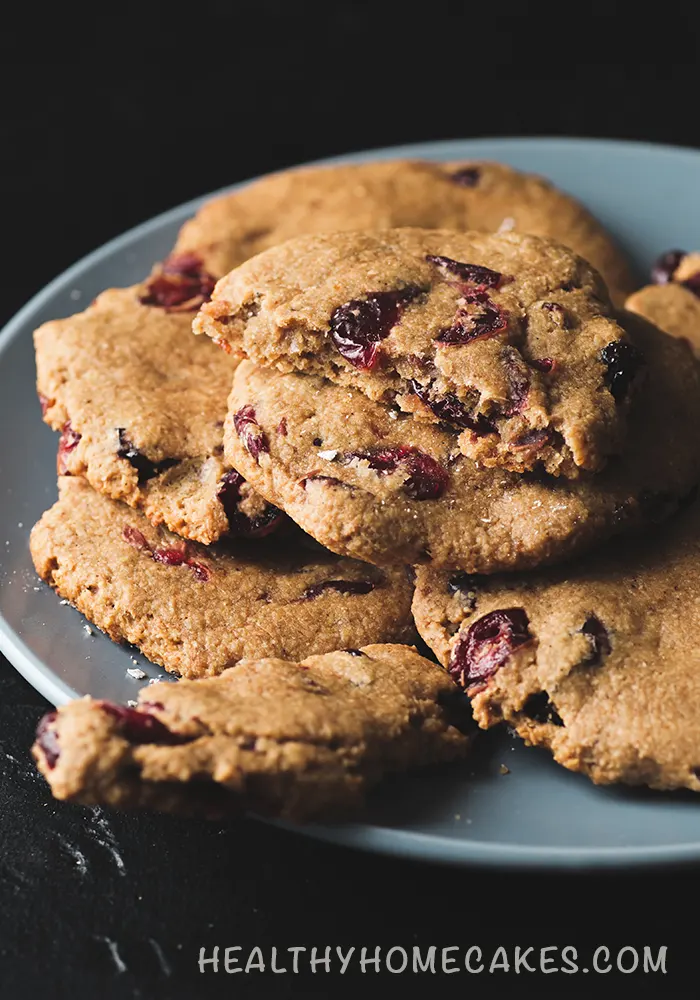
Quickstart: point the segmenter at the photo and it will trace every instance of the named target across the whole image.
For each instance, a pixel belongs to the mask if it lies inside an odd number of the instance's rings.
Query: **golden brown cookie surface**
[[[261,251],[296,235],[354,229],[386,229],[406,226],[492,232],[506,229],[548,237],[567,245],[601,272],[615,301],[621,305],[634,286],[626,260],[608,233],[581,204],[540,177],[515,170],[503,164],[484,162],[439,163],[401,160],[350,165],[303,168],[270,175],[227,195],[208,201],[181,230],[175,251],[198,254],[209,272],[219,277]]]
[[[465,455],[479,462],[522,472],[537,467],[572,478],[584,470],[597,471],[623,444],[626,404],[642,362],[612,316],[612,306],[598,274],[567,248],[536,237],[409,229],[376,233],[361,231],[300,237],[260,254],[221,280],[195,320],[194,330],[263,366],[323,376],[339,384],[360,389],[373,400],[395,403],[420,419],[445,422],[461,430],[460,447]]]
[[[239,540],[206,547],[186,541],[163,528],[154,528],[142,514],[96,493],[79,477],[64,477],[59,481],[60,499],[32,529],[31,553],[39,575],[115,641],[133,643],[151,660],[190,678],[218,673],[245,656],[295,657],[378,641],[412,641],[415,635],[410,610],[412,587],[404,568],[388,572],[325,552],[294,529],[266,539]]]
[[[365,790],[390,772],[463,757],[470,741],[455,725],[469,724],[463,698],[442,669],[404,645],[368,645],[361,649],[341,650],[293,662],[272,658],[248,659],[214,679],[151,686],[141,692],[136,710],[89,699],[77,700],[42,719],[34,749],[37,762],[57,798],[120,807],[149,807],[198,815],[217,815],[243,808],[294,819],[329,818],[354,810],[361,805]]]

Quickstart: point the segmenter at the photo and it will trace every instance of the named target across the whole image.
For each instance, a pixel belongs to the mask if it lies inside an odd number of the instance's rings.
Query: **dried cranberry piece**
[[[607,365],[606,383],[616,402],[624,399],[633,380],[644,362],[644,357],[640,350],[632,344],[624,341],[614,341],[602,349],[600,354],[601,360]]]
[[[250,405],[245,405],[234,414],[233,422],[237,434],[252,457],[258,462],[260,453],[269,453],[269,446],[265,435],[257,422],[255,409]]]
[[[475,187],[479,182],[481,176],[481,172],[479,168],[471,166],[467,166],[459,169],[450,175],[450,179],[455,183],[461,186],[468,187]]]
[[[674,273],[686,255],[686,251],[676,250],[670,250],[659,257],[652,266],[651,271],[651,282],[657,284],[665,284],[672,281]]]
[[[127,524],[122,531],[123,539],[136,548],[147,553],[155,562],[172,567],[186,566],[192,571],[194,576],[201,582],[208,582],[211,574],[209,568],[202,563],[191,558],[189,554],[187,546],[185,542],[179,547],[168,547],[152,548],[143,534],[138,530]]]
[[[607,629],[595,614],[590,614],[586,619],[580,631],[585,635],[591,645],[590,654],[586,662],[590,665],[595,665],[599,664],[604,656],[608,656],[612,652],[612,647]]]
[[[167,311],[176,311],[195,310],[210,298],[217,280],[203,269],[201,258],[194,253],[183,253],[169,256],[157,271],[146,283],[146,293],[140,297],[140,301],[146,305],[161,307]]]
[[[126,707],[107,701],[101,701],[99,704],[103,711],[118,720],[121,735],[128,741],[135,744],[152,744],[175,745],[190,742],[192,738],[171,731],[158,719],[150,713]]]
[[[449,482],[449,473],[434,458],[413,447],[402,446],[370,452],[355,453],[352,457],[366,459],[372,469],[381,473],[389,473],[395,471],[399,466],[403,466],[408,474],[402,488],[406,495],[413,499],[420,501],[439,498],[444,492]]]
[[[496,431],[495,425],[482,415],[473,416],[456,396],[450,393],[437,397],[431,397],[429,387],[421,386],[416,380],[411,380],[412,390],[431,411],[441,420],[462,428],[469,429],[480,435],[492,433]]]
[[[81,435],[73,430],[69,420],[63,426],[59,440],[57,456],[57,471],[59,475],[66,475],[68,472],[68,464],[65,456],[74,450],[77,446],[81,439]]]
[[[43,716],[37,727],[36,736],[37,742],[44,755],[47,765],[50,769],[54,768],[61,752],[57,733],[53,726],[57,718],[58,713],[54,711]]]
[[[542,429],[532,429],[526,432],[511,443],[511,448],[517,449],[524,448],[531,449],[536,447],[538,448],[542,447],[550,441],[552,437],[552,432],[551,428],[544,428]]]
[[[236,535],[262,537],[274,531],[280,524],[284,515],[280,510],[271,504],[266,504],[262,513],[252,519],[239,510],[238,505],[241,499],[241,488],[246,480],[235,470],[229,470],[221,479],[217,492],[217,496],[223,507],[229,524],[229,533]]]
[[[527,614],[522,607],[493,611],[485,615],[472,624],[466,632],[460,636],[453,650],[448,670],[455,681],[465,688],[476,682],[486,681],[490,677],[502,666],[514,651],[532,641]]]
[[[527,717],[542,724],[551,724],[562,727],[564,723],[550,699],[546,691],[542,691],[530,696],[525,703],[522,710]]]
[[[484,266],[457,261],[448,257],[439,255],[426,255],[426,260],[441,269],[456,276],[463,282],[476,285],[482,288],[498,288],[506,280],[501,273]]]
[[[377,364],[379,350],[378,343],[386,338],[399,320],[404,307],[424,292],[416,285],[411,284],[402,289],[369,293],[365,299],[352,300],[336,308],[332,314],[330,322],[330,334],[340,354],[355,367],[371,369]]]
[[[542,358],[540,359],[534,359],[529,362],[529,365],[537,370],[546,374],[552,372],[554,369],[556,364],[554,360],[550,358]]]
[[[371,581],[360,581],[328,580],[308,587],[301,596],[300,600],[309,600],[317,597],[322,593],[328,590],[333,590],[341,594],[356,595],[361,595],[369,593],[375,588],[376,584]]]
[[[464,572],[459,572],[450,576],[447,583],[448,592],[454,595],[458,595],[464,609],[470,611],[475,608],[477,600],[477,577],[471,574]]]
[[[148,458],[140,452],[127,436],[124,428],[118,428],[120,446],[117,451],[118,458],[126,459],[136,469],[139,486],[159,475],[166,470],[180,463],[178,459],[168,458],[155,462]]]
[[[521,412],[526,402],[530,387],[530,380],[527,371],[522,365],[521,360],[515,349],[508,347],[503,350],[503,362],[509,385],[509,404],[502,410],[503,416],[510,417]]]
[[[147,550],[150,554],[151,548],[144,535],[137,529],[127,524],[123,529],[122,535],[125,541],[140,550]]]
[[[42,416],[46,415],[48,409],[54,404],[55,400],[51,399],[47,397],[43,394],[39,392],[38,397],[40,404]]]
[[[468,291],[464,293],[465,306],[460,309],[453,325],[440,331],[434,340],[439,343],[460,346],[465,345],[479,339],[489,338],[507,328],[508,312],[500,307],[490,299],[488,293],[478,290]],[[467,307],[474,305],[478,308],[474,312],[467,311]]]
[[[152,550],[151,554],[154,561],[169,566],[180,566],[186,564],[187,560],[187,554],[185,548],[159,548]]]
[[[194,560],[188,560],[186,564],[198,581],[204,583],[209,581],[211,574],[209,568],[202,563]]]
[[[287,423],[286,418],[283,417],[280,421],[277,428],[277,433],[281,435],[286,437],[288,432],[287,429]]]

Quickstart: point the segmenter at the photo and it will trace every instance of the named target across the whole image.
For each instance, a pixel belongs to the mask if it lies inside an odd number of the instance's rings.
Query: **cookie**
[[[532,567],[561,560],[620,531],[646,524],[669,514],[700,478],[700,454],[689,430],[700,418],[700,387],[698,369],[687,346],[629,314],[623,322],[644,354],[653,376],[633,403],[626,451],[599,475],[570,480],[530,474],[523,475],[478,466],[459,452],[457,434],[366,399],[365,395],[314,376],[279,373],[242,362],[234,378],[225,431],[225,456],[264,497],[287,513],[305,530],[333,551],[380,565],[396,563],[426,563],[481,573]]]
[[[80,478],[64,477],[59,480],[59,500],[41,519],[31,533],[31,553],[38,575],[115,641],[135,644],[151,661],[189,678],[216,674],[247,656],[294,658],[372,642],[411,642],[415,636],[410,609],[413,588],[403,568],[387,572],[324,552],[296,531],[265,540],[229,542],[207,547],[185,541],[162,528],[154,528],[142,514],[96,493]]]
[[[46,422],[60,433],[58,473],[84,477],[97,491],[142,510],[151,522],[164,525],[186,538],[209,544],[227,532],[246,535],[269,531],[281,516],[249,488],[239,475],[223,467],[222,440],[227,395],[237,362],[191,335],[192,312],[214,285],[191,272],[189,279],[181,257],[179,274],[171,258],[146,285],[104,291],[86,311],[68,318],[46,323],[35,332],[38,389]]]
[[[214,679],[155,685],[142,691],[137,709],[84,698],[52,712],[41,721],[33,753],[56,798],[115,807],[150,807],[167,811],[214,816],[244,808],[290,819],[330,819],[361,807],[365,791],[388,773],[463,757],[468,750],[469,704],[439,666],[419,656],[413,648],[399,645],[368,645],[361,649],[335,651],[294,662],[275,658],[252,657]]]
[[[700,357],[700,253],[687,254],[681,251],[670,251],[659,259],[652,270],[653,283],[632,294],[626,301],[625,308],[643,316],[671,335],[686,340],[690,345],[696,357]]]
[[[700,629],[700,504],[694,499],[684,512],[647,537],[621,540],[581,562],[527,576],[471,577],[466,573],[447,574],[420,567],[417,573],[414,613],[421,634],[453,676],[471,694],[474,714],[482,728],[505,721],[531,744],[548,747],[561,765],[588,775],[594,782],[644,784],[659,789],[686,788],[700,792],[700,652],[696,638]]]
[[[441,163],[401,160],[336,166],[304,168],[270,175],[231,193],[208,201],[180,232],[176,246],[178,252],[197,253],[208,272],[220,277],[253,255],[299,234],[361,229],[387,229],[407,226],[493,232],[505,228],[552,238],[572,248],[600,271],[619,305],[635,287],[626,260],[608,233],[581,204],[540,177],[522,173],[502,164],[483,162]]]
[[[609,454],[619,452],[624,436],[626,402],[643,367],[641,359],[612,315],[612,306],[598,274],[567,248],[536,237],[406,229],[380,232],[351,232],[299,237],[254,258],[217,283],[212,299],[201,307],[193,328],[260,365],[323,376],[341,385],[360,389],[374,401],[392,402],[419,418],[447,423],[459,431],[461,452],[480,463],[521,472],[537,467],[573,478],[582,470],[599,471]]]

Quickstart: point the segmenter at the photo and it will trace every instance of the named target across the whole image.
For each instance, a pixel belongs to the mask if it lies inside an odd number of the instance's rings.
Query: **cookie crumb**
[[[70,603],[68,600],[64,599],[63,599],[59,602],[61,606],[62,605],[69,605]]]
[[[143,680],[148,676],[141,668],[136,667],[134,668],[127,668],[126,673],[134,679],[139,680]]]
[[[509,774],[510,770],[506,765],[501,763],[499,766],[499,773],[503,775]]]
[[[127,706],[130,708],[136,708],[138,704],[137,700],[132,699],[128,699],[130,700],[127,700]]]
[[[83,624],[83,629],[87,635],[94,635],[94,633],[92,629],[88,624]]]

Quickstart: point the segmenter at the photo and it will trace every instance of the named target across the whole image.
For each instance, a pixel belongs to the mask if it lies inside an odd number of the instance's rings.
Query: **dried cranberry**
[[[544,428],[542,429],[532,429],[526,432],[511,443],[511,448],[517,449],[524,448],[530,449],[542,447],[550,441],[552,437],[552,433],[551,428]]]
[[[616,402],[624,399],[634,378],[645,360],[640,350],[630,343],[623,341],[614,341],[602,349],[600,354],[601,360],[607,365],[606,383]]]
[[[479,168],[471,166],[467,166],[459,169],[450,175],[450,179],[458,185],[466,187],[475,187],[480,180],[481,172]]]
[[[464,293],[465,306],[460,308],[456,319],[452,326],[442,329],[434,340],[439,343],[458,346],[465,345],[479,339],[489,338],[506,329],[508,321],[508,313],[491,300],[486,292],[477,289]],[[477,306],[476,311],[469,312],[467,306]]]
[[[186,566],[192,571],[195,578],[201,582],[207,582],[210,578],[210,569],[202,563],[194,560],[190,557],[186,542],[178,547],[168,547],[152,548],[142,533],[131,526],[126,525],[122,533],[124,540],[136,548],[147,553],[157,563],[171,567]]]
[[[155,462],[148,458],[140,452],[127,436],[124,428],[118,429],[120,447],[117,451],[118,457],[127,460],[137,472],[138,482],[141,485],[179,463],[178,459],[168,458]]]
[[[45,416],[49,408],[54,405],[54,400],[47,397],[43,394],[39,392],[38,397],[40,404],[42,416]]]
[[[473,416],[456,396],[450,393],[437,397],[431,397],[429,388],[411,379],[411,386],[413,391],[430,410],[441,420],[461,428],[470,429],[479,435],[483,435],[495,432],[496,428],[489,420],[482,415]]]
[[[507,346],[503,351],[502,358],[509,387],[509,404],[501,410],[504,416],[511,417],[521,412],[526,402],[530,387],[530,381],[528,373],[515,349]]]
[[[68,464],[65,456],[74,450],[77,446],[81,439],[81,435],[73,430],[69,420],[63,426],[59,441],[57,457],[57,471],[59,475],[66,475],[68,472]]]
[[[363,458],[367,460],[371,468],[381,473],[391,473],[401,466],[405,468],[408,474],[402,488],[411,499],[420,500],[438,499],[444,492],[449,482],[449,474],[434,458],[415,448],[404,446],[388,448],[373,452],[355,453],[353,457]]]
[[[118,720],[121,735],[128,741],[135,744],[152,744],[175,745],[190,742],[192,738],[171,731],[158,719],[149,713],[126,707],[107,701],[101,701],[99,704],[103,711]]]
[[[534,359],[527,363],[532,367],[546,374],[551,372],[554,370],[556,362],[550,358],[542,358],[540,359]]]
[[[238,505],[241,499],[241,488],[246,480],[235,470],[231,470],[222,477],[217,490],[217,496],[223,507],[229,524],[229,533],[234,535],[262,537],[274,531],[280,524],[284,516],[280,510],[271,504],[267,504],[261,513],[254,518],[250,518],[239,509]]]
[[[40,721],[37,728],[36,735],[37,742],[44,755],[47,765],[50,769],[54,768],[60,755],[60,748],[57,734],[53,726],[57,718],[58,713],[54,711],[46,714]]]
[[[357,595],[361,595],[369,593],[375,588],[376,584],[371,581],[359,581],[329,580],[308,587],[301,596],[300,600],[309,600],[317,597],[322,593],[328,590],[333,590],[342,594]]]
[[[154,561],[169,566],[181,566],[187,562],[187,554],[185,548],[160,548],[152,550],[152,557]]]
[[[189,559],[186,564],[193,574],[196,579],[200,582],[205,583],[209,581],[211,573],[207,566],[200,562]]]
[[[447,587],[449,593],[459,596],[462,606],[466,610],[471,611],[475,608],[477,600],[477,579],[474,575],[463,572],[459,572],[450,576],[448,580]]]
[[[465,688],[476,682],[485,681],[495,673],[506,661],[514,651],[532,641],[527,614],[522,607],[493,611],[485,615],[472,624],[466,632],[460,636],[453,650],[448,670],[455,681]]]
[[[590,614],[586,619],[580,631],[585,635],[591,645],[590,654],[586,662],[591,665],[599,664],[604,656],[608,656],[612,652],[612,647],[607,629],[595,614]]]
[[[482,288],[498,288],[506,280],[502,274],[484,266],[457,261],[445,256],[437,255],[426,255],[426,260],[441,269],[456,276],[463,282],[476,285]]]
[[[139,550],[147,550],[150,554],[151,548],[144,535],[138,530],[127,524],[123,529],[122,535],[125,541]]]
[[[287,429],[287,423],[286,418],[283,417],[280,421],[277,428],[277,433],[281,435],[286,437],[288,432]]]
[[[365,299],[352,300],[336,308],[332,314],[330,324],[330,334],[340,354],[355,367],[370,369],[376,365],[379,351],[378,343],[387,337],[400,318],[403,307],[423,293],[421,288],[411,284],[402,289],[369,293]]]
[[[144,305],[161,307],[168,311],[178,311],[195,310],[210,298],[217,280],[203,269],[201,258],[191,252],[168,256],[154,275],[146,282],[146,293],[139,298]]]
[[[252,405],[245,405],[234,414],[233,422],[236,432],[253,459],[258,462],[260,453],[270,453],[266,437],[256,420],[256,413]]]
[[[686,255],[686,251],[676,250],[670,250],[659,257],[652,266],[651,271],[651,282],[657,284],[665,284],[672,281],[674,273]]]

